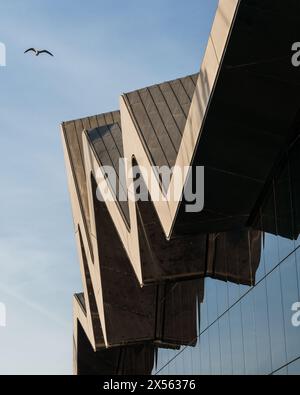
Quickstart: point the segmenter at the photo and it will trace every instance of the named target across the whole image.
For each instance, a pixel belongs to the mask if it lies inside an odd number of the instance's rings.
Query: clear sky
[[[0,0],[0,41],[7,46],[7,66],[0,69],[0,303],[5,303],[7,310],[7,328],[0,328],[0,374],[72,374],[72,295],[82,289],[73,233],[73,227],[59,129],[61,121],[118,109],[119,94],[128,91],[193,73],[199,70],[217,4],[217,0],[78,0]],[[24,55],[24,50],[32,46],[51,50],[56,57]]]

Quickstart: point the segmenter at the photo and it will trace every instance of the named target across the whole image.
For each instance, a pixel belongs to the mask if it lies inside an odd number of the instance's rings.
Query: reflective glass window
[[[288,374],[291,375],[300,375],[300,357],[299,359],[288,366]]]
[[[209,338],[208,331],[207,331],[201,335],[200,339],[200,343],[201,363],[201,374],[204,375],[211,375],[211,368],[210,357],[209,342]]]
[[[243,329],[244,349],[245,355],[245,367],[247,375],[251,375],[258,374],[258,365],[256,343],[256,333],[254,311],[254,296],[252,291],[249,294],[245,296],[241,302],[242,317]]]
[[[235,375],[241,375],[245,374],[245,362],[244,357],[243,336],[242,325],[241,312],[241,308],[240,303],[230,310],[229,314],[230,318],[231,345],[233,366],[233,371]]]
[[[207,314],[208,316],[208,325],[211,325],[218,317],[218,312],[217,291],[217,287],[216,280],[208,278],[205,283],[206,291]]]
[[[192,349],[191,358],[192,359],[193,371],[192,373],[198,375],[201,373],[201,357],[200,342],[198,341],[196,346],[195,349]]]
[[[231,306],[235,304],[240,298],[240,289],[238,284],[235,284],[231,282],[228,282],[228,294],[229,306]]]
[[[282,284],[282,288],[283,310],[284,314],[285,334],[286,340],[287,358],[288,362],[293,360],[300,356],[300,329],[292,325],[292,307],[294,303],[298,302],[298,285],[297,276],[296,257],[294,253],[280,265],[281,280]]]
[[[271,357],[271,349],[269,332],[267,298],[266,287],[264,279],[254,290],[254,308],[255,322],[256,342],[256,346],[258,363],[259,373],[262,374],[269,374],[272,372]]]
[[[228,300],[228,285],[226,282],[218,281],[217,282],[217,299],[218,311],[218,315],[219,317],[227,311],[229,307]]]
[[[209,328],[209,339],[210,349],[211,367],[211,371],[213,375],[220,375],[221,373],[221,357],[220,346],[219,327],[218,322],[217,322]]]
[[[285,334],[283,311],[282,299],[281,284],[281,280],[279,268],[270,274],[267,278],[268,314],[269,322],[271,345],[272,365],[273,371],[278,369],[283,366],[287,363],[286,355]]]
[[[282,375],[283,376],[289,375],[288,374],[288,369],[289,368],[285,367],[279,370],[274,373],[273,374],[273,375],[278,376]]]
[[[265,234],[265,239],[263,251],[264,257],[266,274],[270,273],[273,268],[277,266],[280,261],[279,255],[278,238],[278,237],[272,234]]]
[[[225,314],[224,316],[220,318],[219,323],[220,345],[221,363],[221,367],[222,375],[232,375],[233,373],[232,361],[231,342],[230,329],[229,318],[229,314]]]

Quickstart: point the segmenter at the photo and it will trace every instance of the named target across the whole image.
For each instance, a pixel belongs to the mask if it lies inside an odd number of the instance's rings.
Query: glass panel
[[[275,271],[270,274],[267,278],[268,312],[271,343],[272,366],[272,370],[274,371],[285,365],[287,362],[286,356],[285,337],[284,328],[283,307],[282,303],[281,282],[279,267]]]
[[[211,370],[213,375],[220,375],[221,373],[221,362],[220,347],[219,328],[218,323],[217,321],[209,330],[209,338],[210,348],[211,366]]]
[[[298,301],[298,284],[297,277],[296,258],[294,253],[285,261],[280,265],[280,269],[282,285],[283,309],[284,314],[285,332],[286,339],[287,359],[288,361],[292,361],[300,356],[300,330],[292,325],[291,318],[292,320],[292,305]]]
[[[229,314],[230,318],[231,345],[232,349],[233,373],[236,375],[241,375],[245,374],[245,362],[244,357],[243,338],[242,327],[241,312],[241,308],[239,303],[238,305],[231,309]]]
[[[158,349],[158,357],[157,366],[154,370],[154,372],[157,372],[162,369],[164,365],[168,362],[166,353],[167,354],[166,350],[160,349]]]
[[[240,299],[243,298],[246,293],[248,293],[251,288],[250,286],[243,285],[239,285],[240,293]]]
[[[299,247],[300,245],[300,235],[299,235],[296,240],[295,243],[295,248]]]
[[[201,335],[200,341],[201,359],[201,374],[204,375],[211,375],[211,368],[210,357],[209,344],[209,340],[208,331],[205,332],[205,333]]]
[[[229,314],[225,314],[219,321],[220,344],[221,362],[221,367],[222,375],[232,375],[233,373],[232,361],[231,344],[230,331],[229,318]]]
[[[208,324],[209,325],[211,325],[218,317],[218,312],[217,305],[218,307],[217,300],[217,295],[216,280],[208,278],[205,283],[206,291],[206,298],[205,300],[207,304]]]
[[[279,370],[272,374],[275,376],[278,376],[283,375],[281,376],[286,376],[288,375],[288,371],[287,367],[285,367]]]
[[[266,293],[266,288],[265,279],[254,289],[254,301],[255,323],[256,341],[257,357],[258,361],[259,373],[263,375],[269,374],[272,372],[271,359],[271,351],[269,331],[268,318],[267,300]]]
[[[218,281],[217,282],[217,297],[218,311],[218,315],[219,317],[227,311],[229,307],[228,302],[228,285],[226,282]]]
[[[296,254],[296,265],[298,281],[298,300],[300,303],[300,249],[297,249]]]
[[[300,375],[300,359],[298,359],[298,360],[294,362],[288,366],[288,374],[291,375]]]
[[[235,283],[228,282],[228,294],[229,306],[231,306],[235,304],[240,298],[240,289],[238,284],[233,284]]]
[[[208,313],[207,300],[206,281],[208,280],[205,280],[205,290],[204,301],[200,306],[200,331],[201,333],[205,331],[205,330],[208,326]]]
[[[189,349],[187,346],[183,351],[177,358],[178,362],[179,360],[178,368],[182,375],[187,375],[191,374],[191,368],[192,370],[191,361],[189,357]]]
[[[283,261],[290,254],[295,250],[295,241],[287,238],[279,237],[278,236],[279,254],[280,261]]]
[[[254,315],[254,296],[252,291],[249,294],[245,296],[241,303],[242,314],[243,332],[244,343],[245,361],[246,375],[253,375],[258,374],[258,366],[256,344],[255,324]]]
[[[263,235],[262,242],[262,252],[260,261],[259,266],[257,270],[255,280],[255,284],[256,284],[266,276],[265,261],[264,252],[264,243],[265,235]]]
[[[184,352],[185,351],[178,353],[177,354],[175,360],[176,371],[176,375],[182,375],[184,374],[183,361],[184,355],[183,357]],[[182,349],[183,351],[183,348]]]
[[[201,373],[201,354],[200,347],[200,343],[198,340],[197,347],[196,345],[195,349],[192,349],[191,356],[193,369],[192,373],[196,375],[202,374]]]
[[[167,369],[165,369],[159,374],[164,375],[178,375],[179,373],[177,367],[177,358],[174,360],[170,361],[167,367]]]
[[[169,361],[168,356],[168,350],[160,349],[158,351],[158,364],[157,369],[154,369],[155,374],[161,375],[162,374],[166,374],[167,368],[166,366],[165,368],[166,363]],[[162,372],[159,371],[162,370]]]
[[[271,234],[265,234],[265,241],[263,253],[264,255],[265,266],[266,274],[270,273],[271,270],[276,266],[277,266],[280,261],[279,257],[278,242],[278,237]]]
[[[175,352],[172,350],[167,350],[168,356],[167,374],[170,375],[176,374],[177,373],[176,358],[174,361],[173,359],[177,352]],[[165,374],[166,374],[166,372],[162,373]]]

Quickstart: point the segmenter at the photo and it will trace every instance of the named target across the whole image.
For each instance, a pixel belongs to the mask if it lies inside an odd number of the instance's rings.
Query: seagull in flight
[[[23,53],[25,54],[30,52],[34,52],[35,54],[35,56],[39,56],[39,55],[44,53],[49,55],[53,57],[54,55],[50,52],[46,50],[39,50],[34,48],[30,48],[28,49]]]

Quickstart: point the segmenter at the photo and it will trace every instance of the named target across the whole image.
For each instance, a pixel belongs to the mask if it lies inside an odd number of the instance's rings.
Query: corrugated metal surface
[[[154,165],[159,166],[165,166],[167,165],[171,167],[175,165],[176,160],[188,114],[199,74],[195,74],[187,77],[141,89],[124,95],[127,104],[147,148]]]
[[[120,187],[125,195],[127,195],[126,189],[122,182],[120,184],[119,160],[124,157],[122,136],[120,114],[119,110],[111,113],[99,115],[91,118],[90,127],[88,133],[90,140],[101,166],[110,166],[115,170],[117,177],[117,183],[115,192],[117,200],[118,201],[122,212],[128,224],[130,224],[128,202],[120,201],[119,197]],[[123,181],[126,179],[123,176]]]
[[[115,170],[118,178],[119,176],[119,159],[124,157],[121,129],[120,112],[116,111],[108,113],[97,115],[67,122],[62,124],[69,151],[73,171],[73,175],[78,188],[79,196],[82,205],[83,213],[89,229],[90,229],[90,222],[88,206],[86,177],[84,169],[84,165],[82,141],[82,134],[84,130],[88,130],[91,142],[101,166],[112,166]],[[127,202],[120,202],[120,207],[128,223],[130,222]],[[117,198],[119,194],[119,183],[117,183]]]

